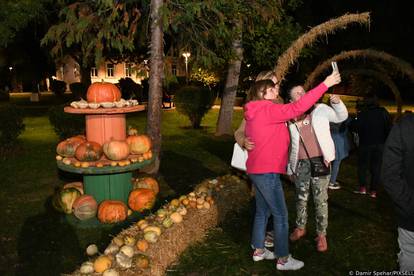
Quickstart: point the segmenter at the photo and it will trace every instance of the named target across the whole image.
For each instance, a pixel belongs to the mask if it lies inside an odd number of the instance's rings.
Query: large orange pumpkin
[[[128,203],[129,206],[132,210],[137,211],[142,211],[146,209],[151,209],[155,203],[156,195],[154,191],[150,189],[136,189],[132,191],[131,191],[129,196]]]
[[[127,213],[128,209],[126,205],[121,201],[111,200],[106,200],[100,203],[98,210],[98,219],[103,223],[114,223],[122,221],[126,219],[127,217]]]
[[[103,146],[103,150],[108,159],[117,161],[126,159],[129,155],[130,151],[129,146],[125,141],[121,141],[111,140],[111,141],[104,144]]]
[[[133,188],[136,189],[140,188],[149,189],[153,190],[155,194],[158,194],[159,192],[159,185],[156,179],[155,179],[151,177],[142,177],[144,178],[139,178],[135,180],[133,184]]]
[[[90,102],[94,103],[111,102],[119,101],[121,98],[121,93],[117,86],[111,83],[105,82],[96,82],[92,84],[88,87],[87,94],[87,101]]]
[[[85,136],[81,135],[71,137],[65,140],[60,142],[57,146],[56,150],[57,154],[58,154],[65,157],[73,157],[78,146],[86,141],[86,140]]]
[[[144,134],[140,135],[132,135],[128,136],[126,141],[129,145],[131,153],[134,154],[142,154],[149,151],[151,149],[152,143],[150,137]]]
[[[82,220],[86,220],[91,218],[95,216],[97,212],[98,206],[96,200],[90,195],[82,195],[76,199],[73,204],[72,207],[74,210],[74,214],[78,219]]]
[[[95,161],[99,160],[102,156],[103,152],[102,147],[99,143],[93,142],[84,142],[78,146],[75,152],[75,157],[80,161]]]

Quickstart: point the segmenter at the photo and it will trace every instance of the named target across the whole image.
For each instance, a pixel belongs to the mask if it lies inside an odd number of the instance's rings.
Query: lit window
[[[91,77],[97,77],[98,76],[98,72],[96,67],[92,67],[91,70]]]
[[[114,64],[110,63],[109,63],[106,65],[107,77],[114,77]]]
[[[132,64],[130,63],[126,63],[125,66],[125,77],[131,77],[132,75]]]

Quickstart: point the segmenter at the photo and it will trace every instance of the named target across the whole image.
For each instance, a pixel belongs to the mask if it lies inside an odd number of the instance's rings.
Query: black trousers
[[[360,145],[358,149],[358,175],[359,183],[360,187],[367,187],[368,182],[368,178],[370,175],[370,183],[369,187],[371,191],[376,191],[379,185],[380,179],[380,175],[383,149],[384,145],[382,144],[375,145]]]

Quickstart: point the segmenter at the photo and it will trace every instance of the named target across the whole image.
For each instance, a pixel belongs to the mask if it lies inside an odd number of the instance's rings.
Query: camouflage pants
[[[299,160],[296,172],[295,186],[296,188],[296,226],[303,229],[306,227],[307,219],[307,205],[310,194],[310,190],[311,188],[314,202],[315,212],[316,230],[317,234],[326,234],[326,230],[328,225],[328,187],[330,175],[319,177],[311,177],[310,172],[310,164],[309,160]]]

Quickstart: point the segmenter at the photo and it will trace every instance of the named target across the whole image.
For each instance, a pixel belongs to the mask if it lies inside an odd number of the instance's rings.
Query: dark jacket
[[[389,194],[396,208],[398,226],[410,231],[414,231],[414,150],[414,113],[403,117],[399,122],[395,124],[391,131],[385,144],[383,157],[382,172],[383,182],[385,189]]]
[[[356,119],[353,123],[354,127],[357,132],[359,136],[359,145],[364,146],[384,144],[391,127],[391,119],[388,112],[385,108],[377,106],[372,106],[366,108],[358,114]]]

